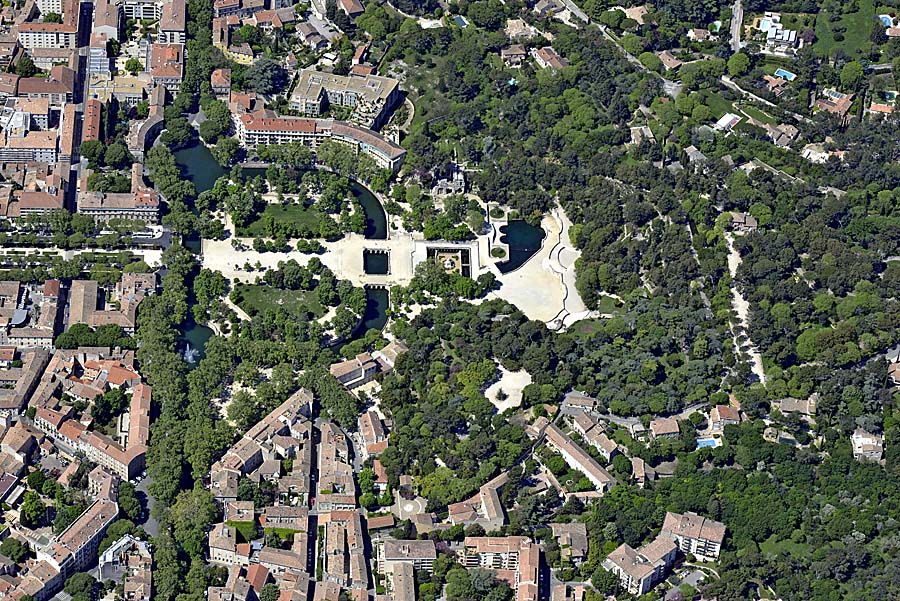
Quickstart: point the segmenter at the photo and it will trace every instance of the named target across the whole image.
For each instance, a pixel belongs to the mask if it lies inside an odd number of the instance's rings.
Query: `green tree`
[[[280,593],[279,589],[277,585],[272,583],[268,583],[263,586],[259,596],[259,601],[277,601]]]
[[[117,168],[122,168],[133,163],[133,158],[130,154],[126,146],[120,142],[116,142],[106,147],[104,158],[107,165]]]
[[[46,507],[43,503],[38,493],[32,490],[28,490],[25,494],[20,514],[20,518],[22,522],[26,527],[33,528],[40,525],[46,515]]]
[[[28,554],[28,547],[17,539],[12,537],[7,537],[0,546],[0,553],[16,563],[20,563],[25,559]]]
[[[727,67],[729,74],[733,77],[737,77],[745,74],[748,70],[750,66],[750,59],[748,55],[742,52],[739,52],[732,55],[727,62]]]
[[[840,77],[841,85],[846,89],[852,91],[857,90],[864,77],[864,68],[858,61],[851,61],[846,63],[841,70]]]
[[[38,73],[38,70],[33,61],[30,57],[26,55],[19,59],[19,60],[16,64],[15,72],[21,77],[32,77]]]
[[[134,77],[144,69],[144,65],[140,59],[132,57],[127,60],[125,64],[125,69]]]
[[[245,74],[245,79],[248,86],[255,91],[261,94],[270,94],[280,92],[287,84],[288,80],[286,70],[277,62],[269,58],[264,57],[257,60],[248,68]]]

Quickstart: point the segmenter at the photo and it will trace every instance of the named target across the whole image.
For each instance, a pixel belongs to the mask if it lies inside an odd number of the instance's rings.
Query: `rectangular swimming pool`
[[[796,78],[796,74],[793,73],[782,68],[778,68],[775,72],[775,75],[784,79],[788,81],[792,81]]]
[[[697,449],[706,448],[714,448],[719,447],[721,443],[717,439],[713,438],[705,438],[703,439],[697,439]]]

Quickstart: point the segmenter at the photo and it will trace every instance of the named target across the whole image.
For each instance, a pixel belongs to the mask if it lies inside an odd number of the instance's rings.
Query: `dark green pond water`
[[[540,227],[533,226],[523,220],[514,220],[499,229],[502,234],[500,241],[509,245],[509,257],[507,261],[498,264],[497,266],[502,273],[507,273],[518,268],[540,250],[545,234],[544,230]]]

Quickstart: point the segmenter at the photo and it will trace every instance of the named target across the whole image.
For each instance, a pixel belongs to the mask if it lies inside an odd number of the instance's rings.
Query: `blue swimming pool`
[[[788,81],[792,81],[796,78],[796,74],[793,73],[782,68],[778,68],[775,72],[775,75],[784,79]]]
[[[719,447],[721,443],[717,439],[713,438],[706,438],[704,439],[697,439],[697,449],[706,448],[714,448]]]
[[[893,20],[891,16],[886,14],[882,14],[884,15],[879,15],[879,18],[885,27],[893,27]]]
[[[771,23],[771,20],[767,18],[762,18],[759,25],[759,30],[765,32],[767,32],[770,27]]]

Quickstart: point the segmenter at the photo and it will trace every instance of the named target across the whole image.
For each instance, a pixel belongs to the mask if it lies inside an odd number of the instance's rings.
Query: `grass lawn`
[[[802,558],[808,555],[810,551],[810,545],[803,543],[796,543],[788,539],[776,541],[774,535],[765,541],[759,544],[760,550],[763,554],[780,555],[790,555],[797,558]]]
[[[802,13],[781,13],[781,20],[782,24],[785,28],[794,30],[801,32],[806,29],[814,27],[816,17],[814,14]]]
[[[817,39],[813,47],[820,56],[830,56],[834,47],[841,47],[851,59],[857,58],[860,53],[861,48],[869,43],[869,38],[876,16],[874,0],[858,0],[859,12],[842,15],[841,19],[833,23],[828,19],[829,13],[825,11],[820,12],[816,19],[815,35]],[[831,30],[832,26],[846,27],[843,41],[835,41],[834,34]]]
[[[318,318],[325,314],[325,310],[319,302],[315,291],[292,290],[281,290],[265,285],[237,284],[236,289],[241,298],[238,305],[250,315],[256,314],[267,308],[279,305],[285,307],[293,313],[308,312]]]
[[[719,119],[727,113],[731,112],[735,112],[733,105],[718,94],[713,92],[705,92],[704,104],[709,107],[712,115],[715,120]]]
[[[295,223],[299,225],[306,225],[312,229],[317,230],[322,217],[316,209],[300,204],[283,205],[279,204],[268,204],[257,220],[240,229],[237,235],[246,236],[267,236],[264,225],[266,216],[271,216],[276,223]]]
[[[581,320],[572,326],[571,330],[578,338],[587,338],[604,328],[605,320]]]
[[[751,105],[742,105],[741,110],[754,119],[765,124],[775,125],[778,121],[773,117]]]
[[[597,309],[602,314],[606,314],[613,313],[617,309],[621,307],[621,303],[614,298],[601,293]]]

